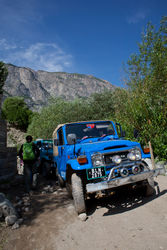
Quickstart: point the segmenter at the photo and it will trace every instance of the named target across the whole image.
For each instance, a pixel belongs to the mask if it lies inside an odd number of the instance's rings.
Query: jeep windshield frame
[[[84,139],[94,138],[98,138],[104,136],[115,135],[115,131],[113,125],[110,121],[89,121],[91,122],[86,122],[76,123],[66,124],[66,130],[65,128],[66,134],[66,139],[69,133],[70,134],[76,134],[77,140],[78,141]]]

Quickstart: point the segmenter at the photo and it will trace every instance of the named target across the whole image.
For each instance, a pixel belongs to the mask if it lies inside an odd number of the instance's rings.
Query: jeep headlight
[[[121,157],[118,155],[116,155],[112,157],[112,161],[116,164],[120,164],[122,161]]]
[[[99,166],[103,166],[104,165],[103,161],[103,157],[101,153],[95,153],[97,154],[93,154],[91,157],[93,166],[95,167]]]
[[[139,160],[141,160],[141,152],[139,148],[137,147],[135,148],[134,148],[128,153],[127,158],[132,161]]]

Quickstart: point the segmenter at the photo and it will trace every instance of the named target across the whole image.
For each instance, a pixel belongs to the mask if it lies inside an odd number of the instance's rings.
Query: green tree
[[[0,62],[0,94],[4,93],[3,92],[3,88],[2,90],[3,87],[8,74],[7,68],[6,68],[4,63],[1,61]]]
[[[139,45],[139,53],[131,56],[127,64],[128,66],[127,71],[128,75],[127,81],[129,88],[129,97],[127,101],[128,105],[126,105],[126,118],[125,120],[126,126],[132,126],[138,129],[142,137],[142,142],[145,143],[151,140],[154,150],[155,154],[162,158],[167,158],[167,138],[166,134],[167,120],[167,50],[167,17],[163,17],[161,21],[158,31],[150,22],[147,26],[146,32],[142,34],[142,39]]]
[[[23,130],[26,130],[31,120],[33,115],[32,111],[28,108],[24,101],[24,98],[20,97],[10,97],[6,98],[2,106],[2,114],[4,118],[5,119],[11,124],[14,126],[19,128]]]
[[[82,98],[76,99],[72,101],[65,101],[61,98],[53,99],[49,105],[49,106],[43,108],[39,114],[34,116],[31,123],[28,128],[28,133],[32,134],[36,138],[51,138],[54,130],[58,124],[73,122],[91,120],[109,119],[114,113],[113,103],[112,96],[112,92],[103,92],[105,93],[94,94],[89,98]]]
[[[105,91],[102,93],[98,93],[92,94],[90,98],[89,99],[89,106],[91,118],[93,120],[105,120],[112,116],[113,118],[114,112],[114,108],[113,104],[114,100],[113,95],[113,91]]]
[[[34,138],[52,138],[52,134],[58,124],[68,123],[71,122],[87,120],[91,119],[90,113],[89,110],[89,105],[86,99],[76,99],[73,101],[64,101],[64,100],[60,98],[55,98],[57,99],[52,99],[49,105],[41,110],[40,113],[34,116],[31,123],[28,128],[28,133],[32,134]]]

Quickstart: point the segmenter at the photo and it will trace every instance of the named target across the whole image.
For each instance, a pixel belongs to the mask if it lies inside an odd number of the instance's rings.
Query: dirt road
[[[79,220],[74,210],[72,201],[68,197],[65,189],[59,190],[55,193],[47,194],[36,194],[32,196],[32,208],[30,213],[28,213],[23,225],[17,230],[9,230],[8,235],[8,239],[3,249],[6,250],[14,249],[19,250],[46,250],[95,250],[153,250],[167,250],[167,176],[159,176],[156,180],[159,184],[159,190],[156,195],[150,198],[144,198],[141,192],[137,191],[128,194],[128,189],[106,198],[100,198],[92,201],[90,199],[87,204],[88,208],[88,219],[84,222]]]

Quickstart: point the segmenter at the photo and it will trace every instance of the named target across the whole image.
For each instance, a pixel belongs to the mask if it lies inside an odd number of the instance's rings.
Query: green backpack
[[[33,150],[33,143],[31,142],[29,143],[24,143],[23,146],[23,160],[34,160],[35,158],[35,154]]]

